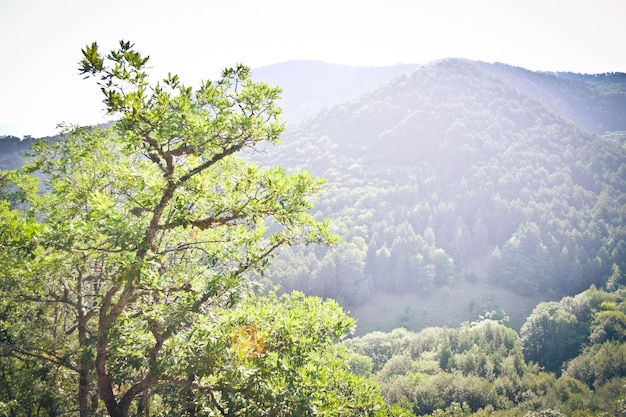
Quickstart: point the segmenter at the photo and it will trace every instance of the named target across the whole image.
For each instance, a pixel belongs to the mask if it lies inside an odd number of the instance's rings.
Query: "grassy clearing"
[[[360,336],[371,331],[389,331],[395,328],[402,327],[412,331],[418,331],[427,327],[456,327],[463,322],[476,320],[487,311],[502,310],[510,317],[510,324],[515,330],[519,330],[536,305],[540,302],[555,299],[546,294],[530,297],[523,297],[503,288],[495,287],[486,283],[462,281],[449,288],[441,288],[429,293],[376,294],[364,305],[350,309],[349,314],[357,319],[356,335]]]

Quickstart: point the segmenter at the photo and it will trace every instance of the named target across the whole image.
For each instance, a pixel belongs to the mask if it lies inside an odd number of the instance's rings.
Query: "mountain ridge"
[[[358,67],[305,60],[289,61],[260,68],[253,69],[253,75],[256,79],[283,87],[284,93],[291,96],[285,103],[288,108],[302,87],[295,82],[288,82],[284,87],[279,81],[277,74],[311,74],[317,71],[321,73],[317,75],[318,80],[345,80],[360,73],[370,71],[381,74],[386,72],[392,76],[380,76],[378,85],[368,84],[369,90],[364,88],[333,99],[327,98],[323,105],[310,105],[308,114],[303,110],[299,110],[296,117],[292,120],[286,116],[288,123],[300,122],[305,118],[314,116],[315,111],[355,98],[359,95],[380,87],[398,76],[410,74],[422,67],[436,65],[443,62],[463,62],[468,63],[510,84],[524,94],[537,98],[549,107],[566,116],[566,112],[573,113],[570,119],[576,123],[596,133],[603,133],[607,131],[626,130],[626,115],[618,110],[626,105],[626,73],[618,72],[610,72],[595,74],[590,74],[562,71],[553,72],[545,71],[533,71],[520,67],[498,62],[492,63],[462,58],[445,58],[424,64],[401,64],[384,67]],[[619,123],[608,123],[592,125],[590,120],[584,121],[585,112],[590,112],[589,104],[582,109],[574,109],[572,104],[568,105],[563,98],[550,98],[554,91],[567,86],[571,91],[568,96],[578,102],[588,97],[590,92],[593,100],[600,100],[602,95],[598,85],[612,84],[616,89],[611,90],[613,96],[612,101],[602,104],[591,117],[596,117],[599,113],[607,111],[609,105],[617,109],[606,116],[607,120],[619,120]],[[314,89],[316,93],[329,92],[328,87]],[[308,92],[303,101],[308,102],[314,98]],[[293,113],[289,108],[285,114]]]

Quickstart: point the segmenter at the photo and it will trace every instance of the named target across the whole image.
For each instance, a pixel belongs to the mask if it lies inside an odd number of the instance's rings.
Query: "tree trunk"
[[[196,417],[196,413],[195,398],[193,392],[191,388],[185,388],[185,397],[184,401],[185,401],[184,407],[185,411],[185,416],[190,417]],[[195,375],[191,374],[188,378],[189,383],[193,383],[195,379]]]
[[[91,412],[90,401],[90,392],[89,373],[89,369],[85,365],[84,360],[81,360],[79,372],[79,385],[78,392],[79,414],[80,417],[90,417]]]
[[[79,417],[89,417],[91,414],[90,399],[90,389],[91,387],[90,374],[93,362],[87,358],[84,351],[79,360],[79,382],[78,393]],[[87,318],[83,306],[83,274],[79,272],[77,283],[77,295],[78,293],[77,307],[78,325],[77,323],[79,347],[83,348],[87,347],[89,343],[89,339],[87,329]]]
[[[137,407],[137,416],[142,417],[140,416],[149,417],[150,413],[149,401],[150,397],[150,390],[146,390],[143,394],[139,399]]]

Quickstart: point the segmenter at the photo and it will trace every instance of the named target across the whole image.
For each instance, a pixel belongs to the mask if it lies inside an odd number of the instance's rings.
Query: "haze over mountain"
[[[564,72],[534,72],[521,68],[503,64],[491,64],[476,62],[475,64],[482,70],[498,78],[527,95],[540,101],[561,116],[593,132],[602,134],[608,131],[617,131],[624,130],[626,123],[626,73],[580,74]]]
[[[537,99],[560,115],[596,133],[623,130],[626,125],[626,114],[622,111],[626,105],[626,74],[618,72],[597,74],[582,74],[570,72],[536,72],[502,63],[490,63],[452,58],[448,59],[470,63],[474,66],[529,96]],[[282,105],[286,121],[291,125],[300,122],[303,118],[315,116],[320,109],[353,99],[369,91],[380,87],[399,75],[412,73],[423,65],[415,64],[404,64],[385,67],[358,67],[314,61],[299,60],[286,62],[253,69],[254,78],[272,85],[279,85],[283,90]]]

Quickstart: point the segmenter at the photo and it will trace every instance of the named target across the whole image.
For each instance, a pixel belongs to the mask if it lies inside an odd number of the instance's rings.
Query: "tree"
[[[626,363],[623,358],[626,357],[626,344],[615,341],[607,341],[600,344],[594,344],[584,348],[582,353],[567,363],[566,370],[568,374],[584,382],[590,387],[599,387],[615,377],[622,377],[626,371]]]
[[[537,305],[520,330],[525,358],[529,361],[535,362],[545,367],[547,371],[559,373],[563,363],[577,356],[582,346],[585,336],[584,326],[579,323],[575,315],[569,312],[559,302],[542,302]]]
[[[172,343],[168,352],[164,352],[171,362],[168,366],[172,373],[178,373],[183,385],[191,390],[196,401],[186,404],[187,395],[176,395],[165,415],[177,415],[182,410],[192,411],[190,415],[202,415],[202,409],[216,409],[225,415],[266,415],[271,416],[294,415],[364,416],[380,414],[386,408],[376,394],[377,387],[371,382],[351,374],[348,356],[344,350],[334,348],[333,343],[354,325],[354,320],[343,315],[339,305],[333,300],[324,301],[316,297],[304,297],[302,293],[249,297],[241,302],[236,309],[229,308],[218,311],[219,320],[205,320],[193,324],[194,332],[183,336],[193,338],[194,343]],[[158,386],[153,395],[166,395],[176,384]],[[187,376],[187,369],[194,369],[193,382]]]
[[[302,243],[332,243],[327,221],[317,221],[307,212],[324,182],[305,172],[290,174],[280,167],[263,169],[237,154],[254,151],[260,142],[277,142],[283,129],[275,102],[281,90],[251,80],[247,66],[225,69],[219,82],[204,81],[197,91],[180,83],[178,76],[169,74],[162,82],[150,86],[146,70],[148,59],[123,40],[117,50],[102,56],[95,42],[84,49],[79,73],[96,80],[103,93],[107,112],[119,118],[111,128],[66,128],[61,139],[54,144],[41,143],[33,147],[34,159],[20,172],[2,173],[4,190],[22,192],[22,202],[0,205],[3,221],[11,220],[12,245],[2,245],[0,264],[1,275],[3,355],[18,360],[26,358],[64,369],[63,382],[77,386],[76,407],[82,417],[96,414],[101,400],[110,416],[151,415],[157,406],[179,415],[249,415],[251,409],[241,404],[283,404],[266,415],[312,415],[319,402],[296,404],[294,396],[308,396],[312,390],[287,390],[291,384],[319,385],[331,390],[358,391],[362,382],[343,373],[330,385],[328,371],[311,372],[311,366],[341,370],[337,360],[321,360],[321,349],[333,356],[330,344],[349,330],[350,322],[334,304],[316,304],[317,323],[294,317],[284,323],[284,335],[270,324],[246,323],[240,311],[256,303],[250,275],[262,272],[276,248]],[[265,299],[275,307],[263,320],[288,314],[291,303]],[[371,396],[355,396],[364,400],[353,409],[382,409]],[[28,186],[28,178],[43,177],[46,183],[38,189]],[[237,368],[232,361],[238,351],[246,363]],[[281,366],[265,367],[273,359]],[[352,404],[346,399],[343,416]],[[250,379],[259,372],[264,380]],[[228,379],[230,371],[237,373],[237,378]],[[265,368],[253,364],[257,358]]]

